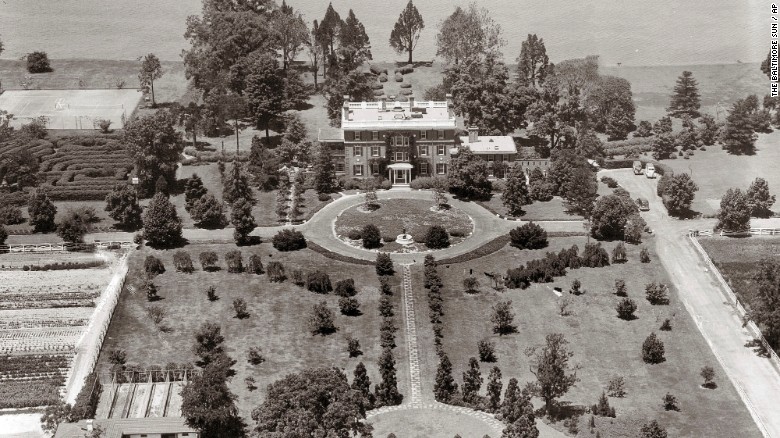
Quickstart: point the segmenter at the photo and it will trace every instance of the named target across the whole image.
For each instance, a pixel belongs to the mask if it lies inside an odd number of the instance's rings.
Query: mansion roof
[[[509,136],[479,136],[476,141],[470,142],[468,136],[459,137],[461,144],[469,148],[474,154],[516,154],[517,150],[513,139]]]
[[[349,102],[345,103],[342,114],[342,129],[417,129],[424,128],[439,129],[456,128],[456,118],[450,114],[447,101],[413,101],[407,102]]]

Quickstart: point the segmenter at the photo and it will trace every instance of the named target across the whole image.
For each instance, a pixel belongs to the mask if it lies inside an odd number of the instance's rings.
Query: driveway
[[[753,339],[717,281],[686,236],[687,229],[712,229],[716,221],[712,219],[680,220],[669,217],[660,199],[655,193],[657,180],[649,180],[643,176],[634,176],[631,170],[620,169],[599,172],[614,178],[635,197],[643,196],[650,202],[650,211],[641,213],[656,235],[656,250],[660,259],[686,308],[696,322],[699,329],[739,393],[764,436],[780,438],[780,417],[776,407],[780,399],[780,373],[770,360],[758,356],[744,345]]]

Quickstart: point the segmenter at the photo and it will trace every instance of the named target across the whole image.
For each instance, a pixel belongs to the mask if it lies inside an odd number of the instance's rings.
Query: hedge
[[[376,263],[373,261],[358,259],[340,254],[334,252],[322,247],[312,241],[307,242],[308,248],[330,259],[343,262],[368,266],[372,266]]]
[[[449,258],[437,261],[438,265],[445,264],[461,263],[480,258],[498,251],[508,244],[510,240],[509,234],[498,237],[469,252]]]

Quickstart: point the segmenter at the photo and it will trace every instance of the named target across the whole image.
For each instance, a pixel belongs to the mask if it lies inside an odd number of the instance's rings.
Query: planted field
[[[550,283],[533,284],[525,290],[514,289],[498,292],[492,289],[490,279],[482,273],[505,270],[544,256],[547,251],[557,252],[574,244],[583,247],[586,238],[552,238],[548,249],[529,251],[506,247],[493,254],[464,263],[438,266],[444,285],[443,347],[453,364],[453,375],[459,384],[470,357],[479,357],[477,343],[485,338],[495,343],[497,363],[481,363],[482,376],[486,378],[491,366],[496,365],[502,370],[504,386],[511,377],[517,378],[521,386],[536,379],[529,369],[530,360],[524,353],[526,348],[544,345],[545,335],[561,332],[569,343],[568,347],[574,354],[570,364],[582,366],[577,372],[580,382],[560,399],[570,413],[582,412],[597,401],[611,379],[619,376],[625,379],[625,398],[610,397],[609,402],[617,411],[617,418],[596,417],[595,423],[602,436],[634,437],[644,422],[655,418],[674,436],[760,436],[748,412],[673,289],[669,292],[669,305],[650,305],[645,296],[645,286],[652,281],[669,283],[664,270],[651,250],[651,264],[639,263],[639,247],[627,246],[628,263],[600,268],[582,268],[570,270]],[[438,359],[435,355],[432,325],[423,311],[417,316],[424,393],[432,394]],[[510,299],[517,333],[501,336],[494,334],[490,318],[494,304]],[[615,308],[620,299],[614,294],[617,278],[625,280],[628,296],[637,304],[636,319],[628,321],[618,318]],[[654,331],[665,345],[665,362],[653,365],[645,363],[642,357],[642,343]],[[703,389],[699,372],[704,365],[716,369],[717,390]],[[423,283],[422,269],[417,267],[413,282],[418,302],[428,303]],[[477,294],[465,294],[462,281],[471,271],[481,284]],[[664,411],[661,399],[668,392],[677,397],[681,411]],[[583,294],[574,296],[568,292],[575,279],[580,281]],[[581,432],[587,430],[588,414],[578,419]],[[660,331],[664,319],[670,319],[672,331]],[[567,316],[561,316],[561,303],[568,301]],[[559,421],[552,426],[564,431],[563,421]],[[563,289],[560,297],[552,287]],[[541,407],[540,399],[535,398],[536,406]],[[605,243],[608,251],[615,244]],[[649,250],[654,242],[645,242]]]
[[[267,385],[289,374],[309,367],[339,366],[350,376],[359,361],[365,362],[372,384],[380,382],[376,362],[381,350],[379,339],[381,317],[378,311],[379,293],[374,266],[358,266],[329,259],[309,249],[286,253],[276,251],[268,243],[241,249],[245,265],[251,254],[259,255],[266,269],[271,261],[283,263],[288,278],[295,269],[305,273],[320,270],[329,274],[333,286],[339,280],[354,278],[361,315],[347,316],[340,313],[338,305],[339,297],[334,294],[316,294],[294,284],[288,279],[280,283],[269,282],[267,274],[227,273],[223,254],[237,248],[233,245],[188,245],[185,249],[196,262],[196,269],[192,274],[175,273],[171,252],[144,249],[132,255],[126,290],[122,293],[102,348],[97,370],[104,372],[112,368],[107,353],[119,348],[126,352],[128,365],[146,367],[174,362],[194,362],[196,357],[192,351],[197,330],[206,320],[220,324],[226,352],[237,362],[234,368],[237,373],[230,383],[230,388],[238,397],[239,410],[249,423],[250,411],[262,402]],[[163,322],[170,330],[160,331],[148,316],[146,309],[151,305],[140,287],[143,276],[143,260],[152,253],[163,261],[167,271],[153,279],[162,299],[152,304],[163,309],[165,313]],[[326,336],[312,335],[307,328],[307,320],[312,306],[324,300],[333,314],[337,332]],[[408,365],[405,355],[403,331],[396,332],[396,356],[400,393],[409,395],[406,378]],[[198,254],[203,251],[214,251],[218,254],[220,270],[216,272],[204,272],[197,263]],[[363,355],[352,359],[347,352],[346,335],[351,335],[359,340]],[[396,293],[393,297],[396,325],[402,327],[402,311],[397,279],[393,279]],[[246,299],[248,318],[237,319],[232,303],[235,298]],[[253,366],[246,361],[250,347],[259,347],[266,362]],[[210,302],[205,291],[211,286],[216,287],[217,301]],[[247,377],[254,377],[257,390],[249,390],[244,382]]]

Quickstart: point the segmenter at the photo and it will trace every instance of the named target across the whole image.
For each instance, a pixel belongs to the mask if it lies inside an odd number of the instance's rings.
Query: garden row
[[[50,377],[56,375],[64,375],[72,358],[72,354],[59,354],[55,355],[0,355],[0,384],[7,381],[20,379],[25,380],[32,378]]]

